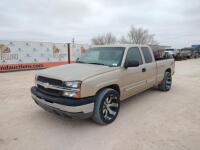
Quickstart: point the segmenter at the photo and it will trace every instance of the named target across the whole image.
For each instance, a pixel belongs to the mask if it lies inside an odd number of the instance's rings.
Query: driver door
[[[144,64],[140,49],[137,47],[131,47],[130,49],[129,47],[126,57],[126,61],[127,59],[130,61],[137,61],[139,62],[139,66],[135,67],[129,67],[126,69],[124,68],[122,80],[123,88],[123,99],[125,99],[138,93],[146,89],[146,87],[145,64]]]

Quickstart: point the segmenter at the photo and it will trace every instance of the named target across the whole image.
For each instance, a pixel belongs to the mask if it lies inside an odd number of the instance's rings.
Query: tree
[[[130,42],[123,36],[122,35],[119,41],[119,43],[126,44],[130,44]]]
[[[140,44],[158,44],[154,39],[154,34],[150,34],[148,30],[146,29],[140,28],[136,28],[133,26],[131,26],[131,28],[127,35],[127,39],[124,37],[121,38],[120,43],[125,43]]]
[[[92,44],[97,45],[98,45],[113,44],[117,42],[115,41],[117,41],[115,36],[110,33],[105,33],[107,34],[97,36],[97,37],[92,38],[91,42],[92,40]]]

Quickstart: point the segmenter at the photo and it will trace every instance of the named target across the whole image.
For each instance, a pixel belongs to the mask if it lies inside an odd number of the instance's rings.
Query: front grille
[[[37,80],[44,83],[49,83],[50,85],[61,86],[62,87],[63,86],[63,82],[61,80],[53,79],[41,76],[38,76]]]
[[[45,94],[55,96],[62,96],[62,91],[57,90],[53,89],[45,88],[43,86],[39,85],[37,85],[39,91]]]
[[[62,96],[62,91],[54,89],[46,88],[41,85],[38,84],[37,86],[40,92],[41,92],[48,95],[57,96]],[[37,81],[44,83],[49,83],[51,85],[58,86],[62,87],[63,86],[63,82],[61,80],[53,79],[41,76],[38,76]]]

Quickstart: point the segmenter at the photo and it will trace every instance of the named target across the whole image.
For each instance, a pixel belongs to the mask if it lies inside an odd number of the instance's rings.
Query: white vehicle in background
[[[165,52],[169,53],[171,55],[176,59],[179,58],[180,52],[178,49],[168,48],[170,49],[165,49]]]

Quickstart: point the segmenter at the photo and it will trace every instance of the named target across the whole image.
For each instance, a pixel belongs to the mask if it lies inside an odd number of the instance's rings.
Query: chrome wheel
[[[170,73],[167,75],[166,82],[166,88],[169,89],[171,88],[172,82],[172,77]]]
[[[113,95],[110,95],[106,97],[104,102],[103,105],[102,112],[102,116],[105,121],[109,121],[115,118],[119,110],[119,101],[117,96]]]
[[[94,110],[92,118],[96,123],[103,125],[109,124],[113,122],[116,118],[118,114],[120,107],[120,95],[116,90],[109,88],[105,88],[98,92],[98,94],[96,96]]]
[[[172,77],[171,72],[165,72],[164,78],[160,84],[158,86],[159,90],[164,91],[166,92],[170,90],[172,85]]]

